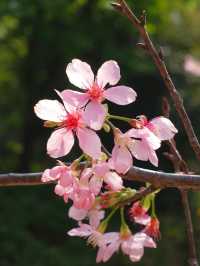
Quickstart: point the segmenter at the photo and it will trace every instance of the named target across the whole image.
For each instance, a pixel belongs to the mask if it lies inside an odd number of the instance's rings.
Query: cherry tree
[[[44,127],[52,128],[52,132],[47,142],[46,149],[49,156],[55,159],[55,165],[39,173],[27,173],[21,174],[13,173],[0,175],[0,186],[51,184],[55,184],[54,192],[69,206],[68,216],[75,220],[75,227],[68,231],[68,236],[74,236],[85,238],[90,245],[97,248],[96,262],[107,262],[114,254],[120,250],[133,262],[141,261],[145,248],[155,248],[159,245],[158,241],[160,237],[160,224],[156,208],[157,195],[164,189],[170,187],[176,188],[180,191],[185,215],[188,240],[189,258],[188,263],[192,266],[198,265],[192,222],[188,198],[188,190],[200,190],[200,176],[193,174],[179,152],[174,137],[179,131],[170,119],[170,107],[167,99],[163,98],[162,107],[163,113],[152,119],[148,119],[144,114],[134,117],[132,113],[128,118],[122,115],[114,115],[110,109],[109,102],[124,106],[132,104],[140,97],[139,92],[131,88],[131,84],[121,85],[120,80],[121,76],[120,69],[120,63],[110,59],[102,64],[95,75],[90,65],[80,59],[75,58],[67,64],[66,73],[69,80],[69,85],[73,88],[55,92],[56,100],[43,99],[37,102],[34,107],[34,111],[37,117],[44,121]],[[128,18],[133,27],[138,30],[142,42],[136,45],[141,48],[152,58],[174,104],[175,109],[182,123],[197,160],[200,160],[200,146],[180,96],[167,70],[164,60],[164,56],[161,50],[157,50],[150,38],[146,28],[146,15],[144,11],[139,18],[134,14],[124,0],[119,0],[111,4],[113,8],[122,15]],[[147,161],[159,168],[159,159],[156,153],[164,141],[170,149],[165,153],[166,157],[173,165],[175,173],[168,173],[140,168],[136,166],[138,160]],[[109,152],[99,134],[101,130],[112,136],[114,140],[113,148]],[[77,137],[80,154],[73,162],[68,162],[67,157],[75,143]],[[118,217],[120,222],[118,231],[108,232],[108,226],[113,217]],[[136,189],[131,186],[127,186],[125,180],[142,182],[141,188]],[[131,222],[140,225],[140,230],[133,232],[128,224],[126,211]],[[129,129],[118,128],[115,124],[117,120],[122,121],[128,125]]]

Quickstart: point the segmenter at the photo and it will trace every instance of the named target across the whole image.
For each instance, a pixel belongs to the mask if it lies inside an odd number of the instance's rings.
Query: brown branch
[[[132,181],[147,182],[151,183],[155,188],[180,188],[185,189],[200,190],[200,175],[196,175],[180,173],[167,173],[159,171],[150,170],[137,167],[132,167],[128,172],[123,178]],[[42,185],[41,178],[42,172],[38,173],[18,173],[0,174],[0,187],[17,186]],[[54,183],[50,182],[46,184]]]
[[[188,240],[189,255],[188,264],[191,266],[197,266],[200,264],[198,264],[196,248],[194,236],[193,225],[192,220],[191,213],[188,196],[188,192],[186,190],[182,189],[180,191],[181,193],[182,203],[184,207],[184,211],[186,223],[186,227]]]
[[[145,19],[138,19],[137,17],[131,10],[128,6],[125,0],[118,0],[117,2],[112,4],[115,9],[123,15],[127,17],[134,27],[139,31],[140,35],[144,42],[143,47],[145,47],[145,50],[148,51],[161,75],[166,87],[167,88],[175,106],[177,112],[182,122],[184,127],[190,144],[195,153],[198,160],[200,160],[200,145],[191,123],[190,119],[188,116],[183,104],[183,100],[180,95],[175,86],[169,74],[162,56],[160,52],[156,50],[156,49],[150,38],[148,33],[145,27]]]
[[[186,228],[188,240],[189,255],[189,259],[188,262],[189,266],[198,266],[197,254],[196,249],[192,219],[188,195],[188,191],[184,189],[180,189],[182,203],[184,211],[186,223]],[[189,168],[187,164],[183,159],[181,155],[176,146],[176,142],[172,139],[173,140],[167,141],[167,143],[170,149],[170,153],[167,154],[168,159],[171,161],[174,167],[175,172],[180,171],[182,171],[186,173],[186,174],[189,173]],[[162,106],[163,114],[167,117],[169,117],[170,113],[170,106],[167,99],[163,97]]]

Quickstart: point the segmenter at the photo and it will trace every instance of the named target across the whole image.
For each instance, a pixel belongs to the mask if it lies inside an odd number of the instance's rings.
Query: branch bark
[[[183,189],[200,190],[200,175],[187,174],[181,173],[167,173],[159,171],[150,170],[137,167],[132,167],[127,174],[123,176],[124,179],[132,181],[147,182],[152,184],[156,188],[174,188]],[[44,183],[41,182],[41,178],[42,172],[36,173],[16,173],[0,174],[0,187],[17,186],[43,185]],[[54,182],[50,182],[46,184],[50,184]]]
[[[175,106],[177,112],[181,120],[188,138],[190,144],[192,148],[195,153],[197,159],[200,160],[200,145],[190,120],[183,104],[183,100],[180,95],[175,86],[169,74],[164,61],[162,55],[155,47],[151,40],[147,31],[145,27],[146,19],[138,19],[137,17],[131,10],[128,6],[125,0],[118,0],[116,3],[112,3],[113,7],[119,12],[126,17],[127,17],[134,27],[139,31],[140,35],[143,40],[145,49],[151,56],[156,66],[159,71],[165,85],[172,99]],[[146,18],[144,15],[141,17]]]
[[[192,220],[191,211],[189,202],[188,191],[184,189],[180,189],[181,198],[184,211],[185,219],[186,223],[186,227],[188,242],[189,257],[188,262],[189,266],[199,266],[197,257],[196,246],[195,242],[193,225]],[[189,168],[187,164],[183,159],[181,155],[176,146],[176,143],[174,139],[167,141],[167,143],[170,149],[170,152],[166,154],[168,159],[171,161],[174,167],[175,172],[183,171],[185,174],[189,173]],[[163,97],[162,108],[163,112],[164,116],[165,116],[169,118],[170,112],[170,106],[167,99]]]

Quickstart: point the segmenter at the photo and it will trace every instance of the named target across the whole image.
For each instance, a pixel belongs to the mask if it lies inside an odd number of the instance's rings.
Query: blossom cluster
[[[104,101],[109,101],[119,105],[131,104],[136,100],[137,94],[132,88],[122,85],[116,85],[121,78],[119,65],[113,60],[105,62],[99,69],[95,78],[91,68],[87,63],[75,58],[66,68],[66,73],[70,82],[83,92],[68,89],[56,92],[61,101],[55,100],[41,100],[35,105],[34,110],[37,116],[44,121],[44,127],[55,128],[47,143],[47,152],[50,157],[55,158],[64,157],[70,153],[77,137],[81,155],[70,164],[59,160],[54,168],[44,170],[42,177],[42,182],[55,182],[55,194],[63,198],[65,203],[72,203],[67,216],[77,221],[79,227],[69,230],[68,235],[86,238],[91,245],[98,248],[96,262],[106,262],[116,252],[120,249],[125,254],[134,262],[138,261],[142,258],[145,247],[156,248],[155,240],[159,238],[159,222],[155,210],[155,200],[156,192],[151,193],[129,206],[130,221],[141,225],[141,230],[133,234],[125,219],[124,207],[131,204],[131,200],[137,192],[134,188],[126,187],[123,181],[123,177],[133,165],[133,161],[137,160],[148,161],[158,167],[158,158],[156,152],[160,147],[162,141],[171,140],[178,131],[170,120],[162,116],[149,120],[143,115],[135,117],[137,118],[112,115]],[[111,153],[107,151],[98,134],[101,129],[114,136],[114,146]],[[107,232],[108,225],[113,216],[120,210],[120,232]],[[130,130],[123,132],[113,124],[112,120],[120,120],[128,123]]]

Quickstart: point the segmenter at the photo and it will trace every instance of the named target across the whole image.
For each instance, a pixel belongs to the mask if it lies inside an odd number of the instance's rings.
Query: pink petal
[[[84,152],[94,159],[98,159],[100,157],[101,153],[101,143],[100,139],[97,134],[93,131],[89,129],[85,128],[78,128],[77,132],[77,136],[79,141],[79,145],[80,147],[83,151]]]
[[[43,172],[41,180],[43,181],[41,182],[47,182],[56,180],[60,179],[63,174],[67,171],[67,167],[65,166],[56,166],[51,169],[47,169]]]
[[[107,247],[105,244],[104,246],[100,246],[98,250],[96,259],[96,263],[99,263],[103,261],[105,252],[106,252],[107,248]]]
[[[86,169],[82,169],[84,170],[82,171],[80,179],[81,183],[88,184],[89,179],[92,177],[93,173],[92,168],[84,168]]]
[[[156,154],[154,150],[152,149],[151,148],[145,140],[135,140],[133,143],[133,145],[129,146],[129,148],[132,154],[136,159],[144,161],[148,161],[149,160],[153,165],[157,167],[158,165],[158,159]]]
[[[109,186],[110,190],[117,191],[121,190],[123,187],[123,182],[122,178],[116,173],[114,172],[110,172],[106,174],[104,178],[105,183]]]
[[[133,145],[129,146],[129,148],[132,154],[137,160],[148,161],[148,147],[143,141],[139,140],[134,140]]]
[[[133,237],[135,242],[138,243],[139,243],[144,246],[147,247],[155,248],[156,246],[155,241],[154,243],[153,239],[143,232],[138,232],[140,233],[136,233]]]
[[[79,108],[83,107],[87,103],[88,99],[88,95],[84,93],[79,92],[70,90],[65,90],[60,93],[59,94],[59,95],[62,99],[65,106],[66,110],[70,113],[76,110]]]
[[[146,128],[138,129],[133,128],[129,130],[125,133],[128,137],[138,138],[142,138],[143,137],[147,134],[146,132],[147,130],[150,131],[147,129]]]
[[[137,249],[141,247],[142,247],[141,243],[138,242],[138,243],[135,241],[133,236],[131,236],[127,239],[125,239],[122,241],[121,248],[123,253],[127,255],[132,254],[130,253],[134,251],[133,250]]]
[[[110,232],[112,233],[105,233],[102,238],[101,244],[97,254],[97,258],[96,261],[97,263],[103,261],[103,262],[107,262],[112,256],[117,250],[118,252],[119,246],[120,248],[120,243],[119,234],[114,232]]]
[[[95,209],[88,212],[90,213],[88,215],[89,219],[89,223],[93,228],[97,228],[99,226],[100,222],[104,217],[105,216],[105,212],[104,211],[100,211]]]
[[[93,231],[90,225],[85,224],[81,224],[80,227],[72,229],[73,230],[68,231],[68,235],[72,236],[87,237],[91,235]]]
[[[82,89],[86,89],[90,88],[93,84],[94,80],[94,75],[92,71],[90,66],[85,62],[82,61],[78,59],[73,59],[71,63],[68,64],[66,69],[66,73],[68,77],[70,82],[74,85]]]
[[[68,171],[64,173],[63,174],[60,178],[59,183],[61,186],[65,187],[65,188],[70,186],[71,187],[73,183],[74,177],[73,177],[71,172],[69,171]]]
[[[103,183],[103,179],[100,177],[98,177],[94,175],[90,180],[89,185],[91,192],[95,194],[96,195],[98,195],[100,193]]]
[[[141,129],[137,129],[133,128],[128,131],[127,131],[126,135],[129,137],[131,137],[144,140],[148,145],[151,149],[155,150],[159,148],[161,145],[160,139],[153,133],[147,128],[145,127]],[[134,141],[130,143],[130,146],[135,144],[134,143],[135,139]]]
[[[161,144],[160,139],[154,134],[150,132],[149,132],[148,136],[146,136],[143,140],[146,142],[150,149],[154,150],[158,150],[156,149],[160,148]]]
[[[64,195],[65,191],[64,187],[63,187],[58,184],[57,184],[54,189],[54,193],[57,195],[62,197]]]
[[[36,114],[40,119],[44,120],[48,120],[54,122],[62,122],[65,116],[66,116],[66,112],[63,105],[59,102],[56,100],[41,100],[34,106],[34,110]]]
[[[129,87],[125,86],[115,86],[117,87],[112,87],[104,91],[104,96],[106,99],[119,105],[126,105],[131,103],[135,101],[137,95],[135,91]]]
[[[66,128],[62,128],[54,131],[51,135],[47,143],[47,153],[48,153],[50,157],[55,158],[61,157],[67,155],[70,151],[72,147],[74,144],[74,137],[72,131],[66,129]]]
[[[73,206],[71,206],[69,210],[68,215],[69,217],[74,219],[75,220],[80,221],[86,218],[88,211],[83,209],[78,209]]]
[[[154,126],[155,130],[153,131],[156,136],[161,140],[168,140],[173,138],[174,136],[178,131],[170,120],[164,117],[160,116],[161,117],[157,117],[151,120],[150,123],[151,124]]]
[[[100,177],[102,177],[109,171],[109,167],[108,163],[104,162],[106,163],[100,163],[94,166],[94,170],[93,168],[95,175],[96,175]]]
[[[103,260],[103,262],[107,262],[112,256],[114,253],[118,251],[120,246],[120,242],[113,242],[109,245],[108,245],[104,253]]]
[[[158,158],[155,151],[150,149],[149,150],[149,160],[154,166],[158,167]]]
[[[151,218],[148,214],[142,214],[144,215],[136,216],[134,217],[134,221],[139,224],[146,225],[150,222]]]
[[[85,111],[83,114],[83,118],[86,124],[91,128],[95,130],[99,130],[102,128],[106,115],[106,111],[105,107],[101,104],[100,103],[91,101],[92,102],[89,102],[85,109]]]
[[[132,157],[130,153],[127,148],[123,147],[118,147],[116,144],[112,152],[112,162],[116,171],[121,174],[124,174],[129,170],[133,163]]]
[[[129,256],[129,257],[132,262],[136,262],[140,261],[142,257],[144,254],[144,249],[141,245],[141,247],[137,247],[139,248],[133,250]]]
[[[104,88],[108,82],[110,85],[114,85],[117,84],[121,77],[120,74],[120,69],[116,61],[110,60],[111,61],[106,61],[99,69],[97,75],[97,82],[99,86],[99,87]]]

